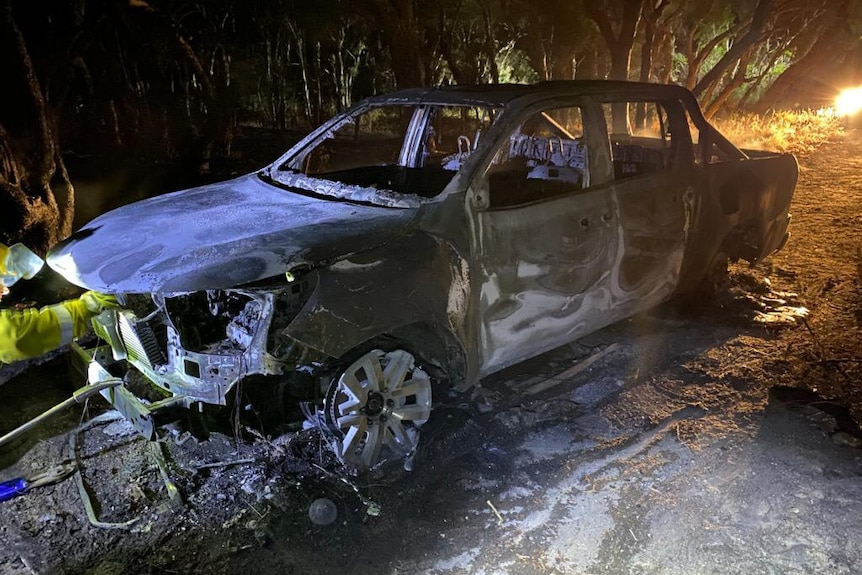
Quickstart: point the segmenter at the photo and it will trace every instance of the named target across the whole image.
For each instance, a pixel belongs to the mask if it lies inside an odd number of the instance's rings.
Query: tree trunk
[[[651,78],[654,46],[658,22],[662,12],[667,5],[667,0],[662,0],[657,4],[646,3],[643,7],[644,39],[641,48],[641,55],[639,77],[639,81],[644,82],[649,82]],[[637,105],[635,121],[635,126],[640,129],[646,128],[646,104],[642,102]]]
[[[598,77],[597,64],[598,59],[595,46],[593,45],[587,45],[582,52],[578,55],[577,62],[577,66],[574,72],[574,78],[578,80],[587,79],[594,79]]]
[[[0,7],[0,53],[10,55],[0,63],[0,74],[4,79],[5,104],[0,109],[0,215],[0,241],[6,243],[23,242],[36,252],[43,254],[54,244],[71,233],[74,204],[74,191],[60,156],[52,115],[48,109],[42,88],[34,69],[25,40],[15,20],[10,0],[2,0]]]
[[[632,47],[640,18],[643,0],[622,0],[622,13],[618,32],[614,31],[607,9],[597,5],[593,0],[584,0],[584,6],[587,16],[595,22],[606,43],[610,56],[611,65],[610,78],[617,80],[628,80],[628,75]]]
[[[458,13],[452,14],[442,10],[438,14],[438,22],[439,38],[438,43],[441,56],[446,61],[455,84],[462,85],[474,84],[478,82],[479,76],[474,55],[460,56],[455,52],[455,34],[454,23],[459,17]]]
[[[494,31],[491,15],[491,10],[485,1],[480,0],[480,5],[482,10],[485,29],[485,38],[483,43],[488,63],[490,83],[496,84],[499,83],[499,71],[496,60],[497,52],[497,42]]]
[[[611,67],[610,78],[616,80],[628,80],[628,75],[632,46],[640,17],[643,0],[623,0],[623,10],[618,33],[614,32],[607,10],[603,10],[591,0],[584,0],[584,6],[586,13],[597,25],[604,39],[610,54]],[[629,107],[624,103],[614,103],[612,107],[612,133],[624,134],[629,132]]]
[[[308,70],[307,56],[304,35],[294,23],[288,21],[287,25],[294,39],[299,66],[302,79],[302,89],[304,109],[307,122],[309,125],[313,125],[313,106],[311,96],[310,78]]]
[[[712,38],[703,45],[699,51],[695,49],[697,30],[698,26],[693,26],[692,29],[687,31],[679,42],[688,65],[684,85],[687,89],[692,90],[697,84],[698,76],[700,68],[708,55],[722,42],[731,35],[734,29],[732,27],[717,35]]]
[[[699,97],[713,92],[726,71],[736,63],[755,45],[761,40],[770,14],[773,0],[758,0],[750,26],[744,36],[734,41],[733,45],[715,65],[692,89],[693,93]]]
[[[424,42],[422,33],[416,18],[414,0],[375,0],[374,4],[382,28],[385,32],[384,37],[388,44],[396,86],[400,89],[427,85],[428,78],[426,61],[424,54],[427,47]]]
[[[707,119],[712,118],[730,97],[734,90],[740,87],[746,80],[745,73],[751,58],[752,48],[742,55],[737,65],[735,72],[729,81],[723,86],[718,95],[711,99],[702,112]]]

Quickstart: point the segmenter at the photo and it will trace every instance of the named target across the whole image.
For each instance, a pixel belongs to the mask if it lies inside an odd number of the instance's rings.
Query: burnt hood
[[[229,288],[280,274],[300,265],[335,259],[382,245],[400,233],[416,215],[416,209],[380,207],[327,199],[270,185],[255,173],[232,180],[172,193],[127,205],[101,215],[52,249],[47,256],[47,263],[71,282],[85,288],[110,293],[179,292]]]

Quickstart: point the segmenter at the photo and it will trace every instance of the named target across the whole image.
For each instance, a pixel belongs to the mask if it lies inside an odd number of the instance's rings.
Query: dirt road
[[[171,501],[150,447],[118,422],[104,422],[76,435],[83,475],[101,522],[137,521],[125,529],[94,527],[88,522],[74,481],[70,480],[0,504],[0,573],[337,573],[527,574],[862,573],[862,456],[855,422],[862,411],[862,349],[859,245],[862,234],[862,139],[852,133],[843,144],[830,144],[801,160],[801,178],[793,208],[793,236],[784,251],[756,270],[734,269],[729,293],[704,310],[670,304],[486,379],[476,397],[453,397],[423,429],[422,447],[412,472],[352,482],[330,474],[325,461],[295,456],[323,453],[313,429],[281,440],[238,446],[222,435],[200,444],[182,437],[165,445],[167,474],[178,485],[182,499]],[[42,469],[69,456],[68,430],[76,423],[77,413],[25,439],[4,455],[1,479]],[[62,395],[66,371],[61,359],[18,376],[3,387],[11,393],[1,422],[6,429],[26,419],[28,389],[42,384]],[[314,525],[307,516],[310,503],[321,496],[335,502],[339,517],[329,525]]]

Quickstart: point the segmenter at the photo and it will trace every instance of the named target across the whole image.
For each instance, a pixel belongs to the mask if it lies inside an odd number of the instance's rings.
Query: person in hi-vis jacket
[[[37,309],[0,309],[0,362],[9,363],[42,355],[84,334],[88,329],[92,318],[104,310],[119,307],[115,296],[89,291],[79,297]],[[9,288],[20,279],[30,279],[40,270],[45,262],[20,242],[11,246],[0,243],[0,299],[9,292]]]

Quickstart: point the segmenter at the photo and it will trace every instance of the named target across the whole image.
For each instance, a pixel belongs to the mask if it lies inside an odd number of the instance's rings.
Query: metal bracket
[[[147,405],[142,402],[131,392],[123,386],[116,386],[100,392],[105,399],[130,422],[136,431],[146,439],[152,441],[157,439],[156,425],[154,419],[154,414],[160,410],[175,405],[182,404],[187,398],[183,396],[173,397]],[[88,373],[89,381],[96,382],[110,377],[107,371],[96,360],[89,364]]]
[[[102,394],[132,425],[138,433],[146,439],[151,441],[156,439],[156,435],[155,424],[150,409],[140,401],[133,394],[121,386],[102,391]]]

